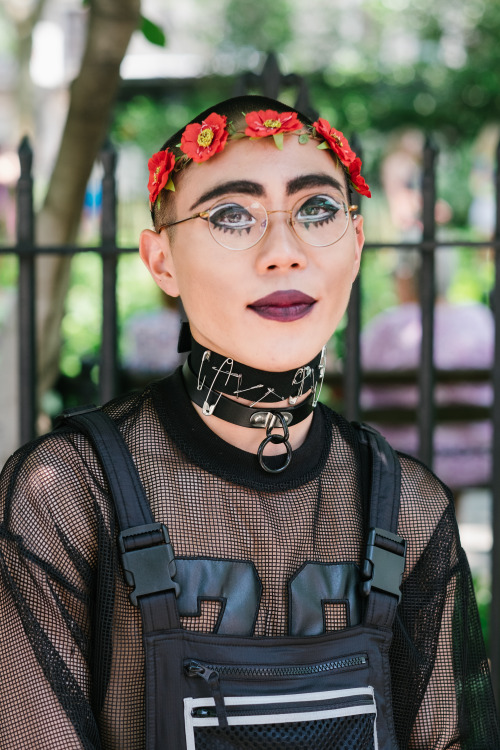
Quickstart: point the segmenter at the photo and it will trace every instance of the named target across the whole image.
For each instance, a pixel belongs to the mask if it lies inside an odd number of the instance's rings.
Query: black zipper
[[[202,678],[207,684],[214,698],[215,706],[215,714],[218,719],[219,727],[224,728],[228,726],[226,709],[220,683],[220,677],[253,678],[288,677],[314,675],[332,671],[340,671],[365,666],[368,662],[367,654],[359,654],[319,663],[301,665],[278,665],[274,666],[260,665],[244,665],[210,664],[194,659],[188,659],[184,661],[184,672],[189,677]]]
[[[357,654],[350,656],[314,664],[278,665],[274,666],[262,665],[245,665],[211,664],[193,659],[185,660],[184,665],[185,674],[190,677],[200,677],[208,681],[221,677],[249,678],[284,677],[304,676],[365,666],[368,662],[367,654]]]
[[[186,674],[191,677],[198,677],[205,680],[214,698],[215,704],[215,715],[217,715],[219,727],[223,728],[227,728],[228,724],[227,719],[227,714],[220,684],[220,673],[210,666],[194,660],[186,660],[184,663],[184,669]]]

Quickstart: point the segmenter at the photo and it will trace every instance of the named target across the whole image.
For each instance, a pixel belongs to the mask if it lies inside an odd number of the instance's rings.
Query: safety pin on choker
[[[215,383],[222,370],[227,364],[229,368],[229,372],[222,373],[228,375],[223,386],[227,386],[232,373],[234,362],[232,358],[226,358],[218,368],[210,386],[203,405],[202,410],[203,415],[207,416],[211,416],[220,400],[223,392],[219,392],[214,403],[211,404],[209,400]]]
[[[326,344],[322,350],[320,362],[318,369],[319,379],[314,385],[313,390],[314,394],[312,407],[315,408],[318,402],[321,391],[323,385],[326,368]]]

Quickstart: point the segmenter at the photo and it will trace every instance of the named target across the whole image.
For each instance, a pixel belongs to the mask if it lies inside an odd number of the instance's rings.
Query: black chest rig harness
[[[290,636],[252,638],[254,624],[249,617],[249,601],[258,600],[259,589],[248,563],[214,560],[176,561],[166,525],[155,522],[130,453],[111,420],[101,410],[68,411],[64,422],[88,436],[99,454],[117,510],[121,558],[127,583],[134,587],[130,597],[133,604],[140,607],[145,648],[146,700],[146,750],[276,750],[312,748],[316,750],[398,750],[394,729],[388,655],[405,559],[405,541],[396,534],[400,499],[400,466],[395,454],[378,432],[359,425],[359,438],[372,456],[369,527],[363,571],[353,566],[307,564],[293,580],[295,609],[291,614]],[[179,614],[193,614],[203,598],[224,600],[216,634],[194,633],[181,628]],[[351,612],[352,627],[326,634],[322,621],[322,603],[346,599],[358,602],[358,612]],[[318,604],[309,606],[311,589],[315,590]],[[360,594],[352,599],[353,586]],[[190,569],[188,562],[200,563]]]

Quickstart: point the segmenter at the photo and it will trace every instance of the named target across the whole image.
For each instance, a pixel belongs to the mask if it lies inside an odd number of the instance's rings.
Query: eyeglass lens
[[[289,214],[288,221],[296,235],[307,244],[320,247],[331,245],[341,238],[346,230],[349,218],[349,211],[342,201],[324,194],[315,194],[300,198],[290,211],[273,211],[269,213],[282,213]],[[248,203],[237,198],[230,198],[210,209],[208,213],[208,222],[210,233],[219,244],[229,249],[240,250],[248,249],[258,243],[266,231],[269,219],[267,211],[261,203],[255,200]]]

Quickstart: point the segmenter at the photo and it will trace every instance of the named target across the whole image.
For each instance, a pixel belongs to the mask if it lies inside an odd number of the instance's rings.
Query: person
[[[358,429],[317,401],[323,366],[321,352],[343,315],[359,268],[363,241],[363,220],[351,198],[355,191],[369,196],[359,162],[343,135],[322,118],[313,122],[280,102],[259,97],[239,97],[213,106],[169,139],[150,161],[150,196],[154,228],[141,233],[140,253],[155,282],[168,295],[181,298],[186,315],[180,342],[191,349],[187,367],[135,394],[121,397],[103,407],[127,442],[155,520],[167,525],[180,576],[183,570],[245,569],[256,583],[257,610],[250,626],[255,659],[276,660],[290,630],[295,603],[290,588],[308,565],[359,580],[365,552],[364,478],[370,471]],[[118,558],[114,510],[100,462],[87,437],[69,427],[42,437],[10,458],[2,476],[0,653],[2,662],[0,745],[9,748],[144,748],[146,732],[145,694],[160,674],[174,685],[158,712],[172,722],[181,675],[153,653],[145,680],[143,625],[138,608],[131,605]],[[399,522],[389,548],[408,546],[400,597],[387,594],[395,614],[391,648],[372,656],[387,687],[377,710],[366,687],[350,718],[369,712],[371,738],[344,745],[332,735],[321,746],[313,736],[286,744],[275,739],[282,724],[273,725],[266,740],[230,744],[222,721],[227,707],[219,692],[219,673],[212,667],[189,663],[186,668],[213,690],[216,717],[206,705],[186,703],[185,722],[207,722],[224,737],[206,747],[377,747],[372,721],[384,724],[392,701],[394,727],[384,747],[498,749],[500,737],[469,570],[459,541],[451,494],[419,461],[400,455],[401,479]],[[181,610],[175,637],[213,647],[227,601],[219,596],[198,597],[198,609]],[[320,602],[321,627],[334,644],[354,633],[359,591],[357,585],[347,597]],[[244,578],[236,575],[237,614],[248,608]],[[320,591],[305,591],[298,610],[307,617]],[[345,711],[344,698],[331,712],[330,732]],[[387,627],[374,628],[381,643],[389,644]],[[265,734],[265,720],[242,722]],[[299,727],[305,733],[318,718],[311,714]],[[313,668],[315,686],[326,666],[323,662]],[[252,696],[255,673],[241,687]],[[373,654],[357,656],[360,673]],[[334,662],[340,672],[351,659]],[[156,633],[162,644],[172,634]]]
[[[363,368],[369,372],[418,371],[422,333],[421,316],[417,284],[420,261],[418,253],[404,250],[396,263],[393,276],[398,304],[381,312],[368,322],[361,334],[361,360]],[[453,303],[449,300],[448,293],[455,267],[455,260],[450,249],[436,253],[436,288],[434,362],[439,371],[468,370],[492,370],[494,354],[494,319],[492,311],[484,305],[476,302]],[[453,491],[456,497],[465,488],[489,485],[492,473],[492,426],[489,420],[475,420],[466,421],[438,421],[434,436],[435,472]],[[416,409],[418,405],[418,385],[412,384],[387,386],[383,384],[363,386],[360,397],[362,409]],[[492,384],[488,382],[460,382],[456,383],[437,383],[435,390],[435,401],[438,406],[452,406],[467,405],[491,407],[493,396]],[[412,455],[418,455],[418,429],[415,423],[393,423],[389,420],[375,425],[396,449]]]
[[[158,309],[141,311],[134,314],[124,324],[123,333],[122,381],[131,389],[145,384],[152,380],[171,373],[183,362],[183,358],[177,351],[177,345],[180,323],[180,318],[175,299],[162,294],[162,304]]]

